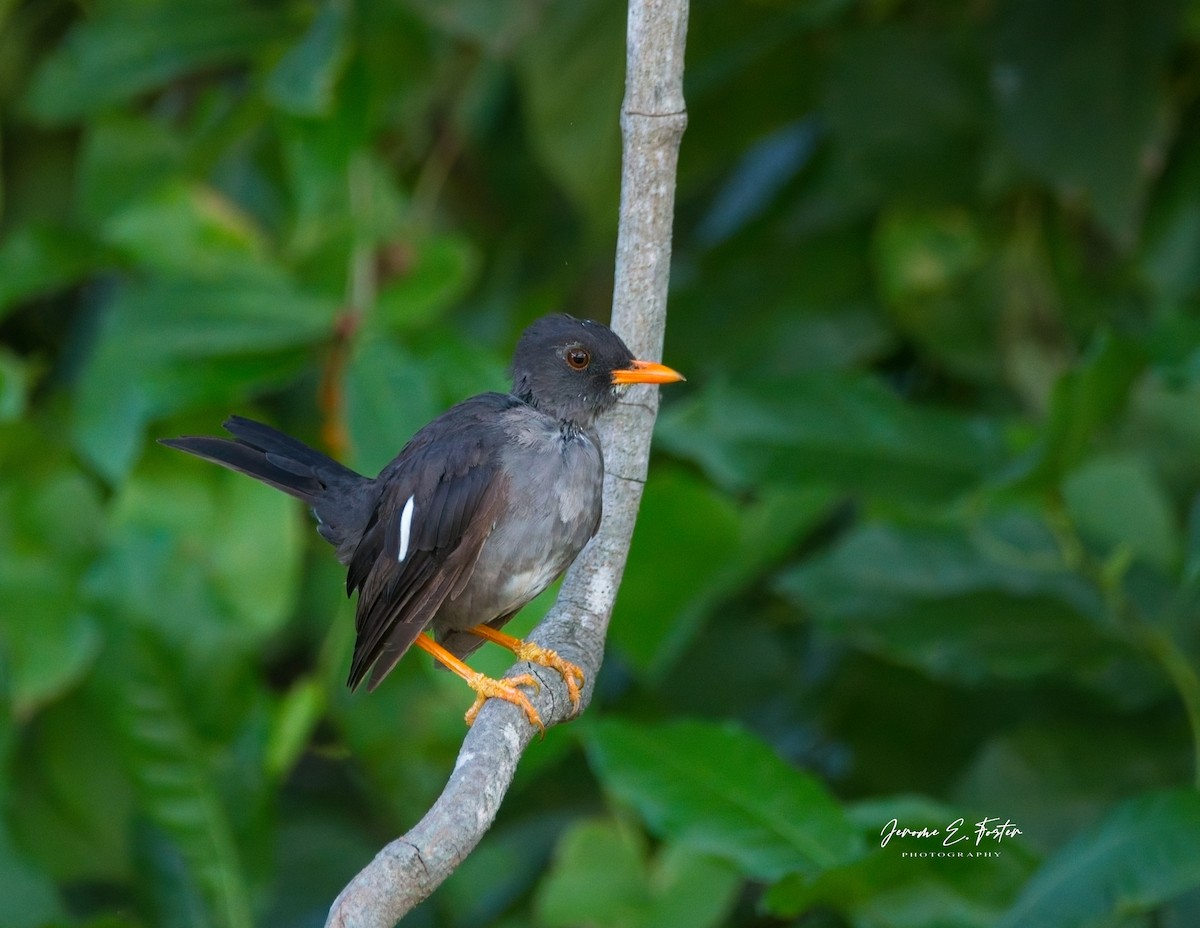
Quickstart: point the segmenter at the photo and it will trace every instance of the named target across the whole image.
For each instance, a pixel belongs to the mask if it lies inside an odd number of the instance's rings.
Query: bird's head
[[[614,405],[619,394],[629,385],[638,383],[663,384],[684,380],[681,374],[659,363],[638,360],[619,337],[608,326],[589,320],[579,320],[567,315],[551,315],[536,320],[523,333],[516,348],[512,367],[513,393],[549,415],[582,425],[590,425],[597,416]]]

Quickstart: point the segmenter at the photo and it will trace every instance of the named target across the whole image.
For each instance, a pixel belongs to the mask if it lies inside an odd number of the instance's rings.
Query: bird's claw
[[[524,692],[518,687],[531,685],[536,693],[540,691],[540,682],[531,674],[522,674],[513,678],[496,679],[477,673],[473,679],[467,680],[468,685],[477,693],[475,701],[465,714],[465,720],[468,726],[472,725],[485,702],[490,698],[498,698],[516,705],[524,711],[528,720],[544,737],[545,727],[538,712]]]
[[[583,671],[579,666],[564,659],[556,651],[524,640],[514,652],[518,658],[553,669],[561,675],[567,687],[569,700],[575,713],[579,713],[585,676]]]

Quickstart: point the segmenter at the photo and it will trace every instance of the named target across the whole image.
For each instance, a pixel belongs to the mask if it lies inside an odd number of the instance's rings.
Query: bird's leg
[[[501,646],[513,652],[518,658],[551,668],[559,672],[567,686],[569,698],[573,708],[577,713],[581,700],[581,689],[584,683],[585,675],[580,667],[564,659],[554,651],[531,642],[527,642],[499,631],[487,625],[478,625],[468,629],[469,632]]]
[[[414,643],[463,680],[476,694],[476,699],[465,715],[466,724],[472,725],[486,700],[493,697],[515,704],[524,711],[531,725],[537,727],[544,735],[544,726],[537,711],[528,698],[518,687],[528,685],[540,690],[540,682],[529,673],[508,679],[495,679],[473,670],[461,660],[437,643],[428,634],[422,633],[417,636]]]

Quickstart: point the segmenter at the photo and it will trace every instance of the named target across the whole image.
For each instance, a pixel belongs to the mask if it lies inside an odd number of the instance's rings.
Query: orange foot
[[[476,699],[465,715],[466,724],[472,725],[486,700],[493,697],[502,699],[518,706],[524,711],[529,722],[544,735],[545,728],[536,709],[519,687],[531,685],[536,693],[540,688],[540,682],[530,674],[523,674],[513,678],[498,680],[473,670],[457,657],[435,642],[426,633],[420,633],[413,643],[434,657],[448,669],[462,679],[476,694]]]
[[[539,714],[526,695],[518,687],[531,685],[536,693],[540,688],[540,682],[530,674],[523,674],[513,678],[495,679],[473,671],[471,678],[464,677],[465,681],[477,695],[475,701],[465,714],[465,720],[468,726],[472,725],[485,702],[490,698],[498,698],[514,704],[523,710],[531,725],[535,726],[544,735],[545,729]]]
[[[519,659],[529,661],[556,670],[563,678],[568,690],[569,699],[574,710],[579,711],[585,675],[579,666],[565,660],[554,650],[510,636],[484,624],[470,629],[471,633],[500,645],[513,652]]]

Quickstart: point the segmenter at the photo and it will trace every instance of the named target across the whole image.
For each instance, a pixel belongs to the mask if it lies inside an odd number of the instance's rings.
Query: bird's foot
[[[529,722],[544,736],[545,728],[539,714],[526,695],[519,687],[524,686],[533,686],[535,694],[540,688],[540,682],[530,674],[524,674],[511,678],[497,679],[473,672],[471,678],[464,678],[476,695],[476,699],[465,715],[465,720],[468,726],[472,725],[485,702],[490,698],[498,698],[518,706],[524,711]]]
[[[579,666],[564,659],[555,651],[527,641],[520,641],[513,651],[518,658],[556,670],[562,676],[568,691],[568,696],[574,711],[578,713],[580,706],[585,678],[584,672]]]
[[[585,674],[580,667],[562,658],[556,651],[506,634],[487,625],[480,625],[469,629],[472,633],[495,643],[511,651],[520,659],[556,670],[563,678],[568,690],[568,696],[573,709],[577,715],[580,709]]]

